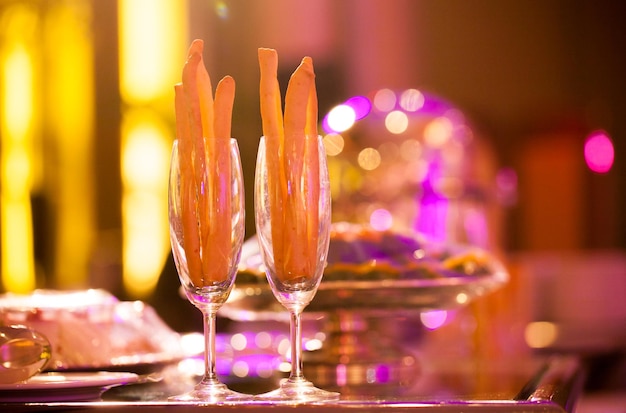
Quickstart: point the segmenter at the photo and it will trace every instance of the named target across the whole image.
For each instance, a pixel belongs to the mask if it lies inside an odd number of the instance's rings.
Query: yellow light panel
[[[4,77],[3,88],[5,92],[3,96],[3,109],[5,113],[4,119],[7,130],[10,139],[14,141],[21,141],[28,132],[33,115],[33,67],[30,54],[24,44],[18,43],[8,52],[4,62]]]
[[[74,0],[70,2],[52,3],[46,18],[45,50],[50,56],[46,69],[47,83],[47,105],[53,141],[49,144],[54,147],[58,166],[55,172],[54,193],[56,207],[56,219],[54,272],[57,286],[61,288],[81,287],[87,284],[91,254],[93,250],[92,244],[95,228],[94,219],[92,158],[93,114],[94,93],[93,88],[92,41],[90,27],[90,9],[88,1]]]
[[[122,135],[122,166],[123,188],[122,213],[123,225],[123,283],[128,293],[140,299],[153,291],[170,250],[167,214],[167,178],[169,163],[169,148],[174,137],[173,118],[173,85],[180,81],[181,62],[187,46],[187,2],[170,0],[118,0],[120,52],[120,90],[125,106]]]
[[[0,155],[0,215],[2,267],[2,280],[4,288],[8,291],[26,293],[35,288],[35,273],[30,196],[33,176],[32,142],[32,126],[35,106],[33,88],[35,75],[32,53],[28,46],[29,29],[37,18],[33,10],[27,7],[16,6],[4,10],[3,23],[0,35],[4,40],[0,50],[1,78],[0,88],[2,102],[0,118],[0,136],[1,140]]]
[[[124,189],[122,210],[124,219],[124,246],[123,250],[124,272],[124,287],[133,296],[141,297],[150,294],[155,287],[166,256],[169,252],[169,227],[167,219],[167,194],[168,168],[170,155],[169,136],[169,129],[155,114],[145,110],[129,110],[125,116],[123,128],[124,146],[122,161],[122,176]]]
[[[187,18],[185,5],[185,1],[167,0],[119,0],[120,36],[120,74],[121,92],[124,100],[130,103],[148,102],[172,93],[173,82],[177,82],[180,75],[180,64],[184,51],[180,45],[186,45],[185,22]]]

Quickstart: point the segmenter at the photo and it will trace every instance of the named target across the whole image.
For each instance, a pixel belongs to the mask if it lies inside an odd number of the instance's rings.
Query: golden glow
[[[336,156],[340,154],[344,149],[345,143],[343,136],[335,133],[331,133],[323,137],[323,141],[326,153],[329,156]]]
[[[230,342],[231,347],[235,350],[240,351],[244,350],[248,345],[247,339],[245,335],[241,333],[236,333],[231,337]]]
[[[424,130],[424,140],[426,144],[432,147],[438,147],[442,146],[450,140],[453,130],[452,122],[447,117],[438,117],[428,123]]]
[[[167,219],[167,179],[169,160],[169,129],[154,113],[144,110],[130,110],[125,116],[122,130],[123,134],[122,174],[123,190],[122,210],[123,214],[124,236],[123,260],[124,264],[124,287],[133,295],[144,296],[150,293],[155,287],[166,256],[169,251],[169,227]]]
[[[2,278],[3,286],[7,291],[26,293],[35,288],[35,273],[33,243],[32,218],[30,196],[33,182],[32,131],[35,104],[33,91],[35,82],[33,58],[29,44],[37,17],[35,11],[25,6],[18,5],[4,10],[0,27],[0,36],[4,39],[0,53],[2,103],[0,117],[0,136],[1,140],[0,155],[0,212]]]
[[[538,321],[536,322],[532,322],[527,325],[524,332],[525,342],[532,348],[544,348],[553,344],[556,340],[558,336],[558,329],[557,325],[551,322]]]
[[[380,166],[381,158],[380,154],[376,149],[369,147],[370,148],[365,148],[358,154],[357,161],[360,167],[366,170],[374,170]]]
[[[129,103],[148,102],[172,93],[173,84],[179,81],[181,65],[184,57],[184,50],[180,45],[186,45],[185,27],[183,23],[187,18],[183,1],[161,0],[119,0],[120,56],[120,75],[121,93],[124,100]]]
[[[5,91],[3,102],[3,109],[5,112],[5,121],[7,130],[11,139],[18,140],[22,137],[27,134],[33,115],[32,111],[33,87],[33,67],[31,58],[24,44],[16,44],[10,52],[6,56],[4,64],[4,78],[3,87]]]
[[[90,26],[90,14],[89,1],[76,1],[52,3],[46,19],[45,47],[51,57],[46,68],[47,84],[47,103],[52,141],[49,146],[53,148],[58,166],[52,181],[55,192],[56,214],[54,273],[59,288],[71,288],[87,285],[95,224],[93,215],[94,203],[92,166],[93,106],[94,99],[93,82],[93,53]]]
[[[456,297],[456,300],[458,304],[465,304],[468,302],[469,298],[467,294],[463,293],[459,293]]]
[[[123,116],[122,141],[122,161],[123,197],[122,203],[123,235],[123,284],[129,293],[139,298],[149,295],[154,289],[166,258],[170,250],[167,214],[167,178],[171,143],[174,137],[173,118],[173,85],[179,82],[187,41],[187,17],[186,2],[166,0],[118,0],[119,19],[121,95],[127,108]]]
[[[388,131],[393,134],[400,134],[406,131],[408,127],[409,121],[408,116],[404,112],[397,110],[389,112],[385,118],[385,126]]]

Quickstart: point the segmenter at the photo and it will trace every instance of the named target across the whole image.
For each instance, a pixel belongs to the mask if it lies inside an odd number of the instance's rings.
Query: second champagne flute
[[[257,234],[268,281],[275,297],[290,313],[291,369],[289,378],[282,381],[278,389],[258,396],[259,400],[276,402],[297,403],[337,400],[340,394],[316,388],[303,374],[302,353],[301,313],[316,294],[325,267],[330,235],[330,191],[325,152],[320,136],[302,136],[295,138],[300,140],[302,153],[295,157],[291,157],[292,162],[283,159],[267,147],[267,139],[262,136],[258,152],[255,177],[255,218]]]

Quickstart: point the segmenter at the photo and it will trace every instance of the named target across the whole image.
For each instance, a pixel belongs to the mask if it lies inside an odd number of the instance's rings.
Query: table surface
[[[577,358],[569,356],[536,357],[532,356],[503,360],[453,359],[424,363],[411,380],[399,383],[338,387],[342,398],[337,402],[299,405],[298,409],[335,411],[346,410],[364,412],[392,411],[399,412],[410,411],[465,412],[475,411],[488,412],[572,412],[580,394],[584,377],[582,366]],[[21,402],[0,402],[0,412],[68,411],[145,412],[161,411],[166,407],[168,412],[182,412],[195,411],[207,407],[168,401],[169,396],[181,393],[193,387],[194,381],[176,376],[178,369],[171,366],[158,375],[159,379],[154,381],[155,374],[144,375],[141,382],[112,388],[102,394],[100,400],[92,401]],[[293,405],[274,405],[253,401],[246,404],[210,406],[212,410],[293,411]],[[239,381],[226,379],[230,388],[251,394],[271,389],[276,383],[270,380],[258,381]]]

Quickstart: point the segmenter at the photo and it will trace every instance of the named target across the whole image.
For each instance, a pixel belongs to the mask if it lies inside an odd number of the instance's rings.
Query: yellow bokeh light
[[[539,321],[535,322],[532,322],[527,325],[524,332],[525,342],[532,348],[544,348],[553,344],[556,340],[559,334],[557,325],[551,322]]]
[[[122,206],[124,217],[124,248],[123,252],[124,268],[124,286],[131,295],[140,297],[148,295],[155,288],[168,247],[163,241],[167,236],[167,227],[161,224],[166,213],[165,208],[160,206],[164,199],[148,192],[135,192],[124,196]]]
[[[439,117],[429,122],[424,131],[424,140],[426,144],[432,147],[439,147],[444,145],[451,138],[453,130],[453,126],[451,121],[445,117]]]
[[[457,303],[462,305],[467,303],[469,300],[469,298],[467,294],[465,293],[459,293],[456,297],[456,301]]]
[[[172,85],[178,81],[180,76],[180,59],[184,57],[180,51],[181,45],[186,43],[185,29],[182,24],[187,20],[184,2],[168,0],[119,0],[120,38],[120,84],[122,96],[126,102],[138,103],[150,101],[172,93]]]
[[[92,259],[95,227],[93,172],[93,128],[94,114],[93,43],[90,24],[90,5],[87,0],[68,2],[57,2],[50,6],[46,19],[45,43],[47,52],[54,57],[46,67],[46,77],[50,80],[47,89],[46,103],[51,139],[50,147],[54,148],[55,156],[59,163],[55,177],[56,227],[54,247],[54,278],[59,288],[78,288],[86,285]]]
[[[124,262],[124,286],[132,294],[140,297],[149,294],[155,287],[166,256],[169,251],[169,227],[167,223],[167,177],[169,161],[169,129],[150,111],[141,110],[130,111],[124,119],[123,130],[123,150],[121,163],[122,169],[122,179],[124,188],[122,210],[123,214],[124,242],[123,258]]]
[[[337,156],[343,151],[345,143],[343,136],[335,133],[331,133],[324,136],[323,141],[326,153],[329,156]]]
[[[181,69],[187,42],[187,2],[166,0],[118,0],[120,51],[120,89],[123,101],[126,105],[122,131],[122,144],[123,218],[123,276],[124,286],[131,295],[141,297],[150,294],[155,287],[169,251],[169,227],[167,219],[167,177],[170,147],[174,132],[170,123],[172,119],[173,85],[180,81]]]
[[[6,179],[2,180],[3,195],[10,197],[14,197],[18,196],[30,187],[31,162],[29,154],[23,145],[8,145],[2,150],[3,155],[2,160],[3,169],[6,173]]]
[[[2,249],[3,256],[2,267],[3,284],[7,291],[23,293],[29,292],[35,288],[34,265],[34,260],[32,256],[32,242],[31,210],[27,199],[14,199],[9,201],[3,200],[2,221],[3,226]]]
[[[373,170],[379,167],[381,162],[381,158],[380,153],[375,149],[370,147],[364,149],[358,154],[357,161],[360,167],[365,170]]]
[[[169,147],[165,136],[166,130],[160,128],[155,124],[147,122],[136,124],[133,130],[129,132],[127,138],[122,160],[122,175],[124,184],[130,187],[134,187],[139,189],[163,188],[163,180],[167,181],[166,171],[166,167],[169,161]]]
[[[5,112],[4,120],[8,134],[8,139],[19,139],[26,134],[33,116],[33,64],[30,56],[26,48],[23,44],[16,44],[14,48],[7,54],[3,64],[4,68],[4,75],[3,88],[5,91],[3,95],[3,109]]]
[[[4,288],[12,292],[27,293],[35,288],[35,271],[31,201],[31,192],[33,184],[33,170],[34,166],[32,145],[36,103],[34,92],[36,76],[32,44],[34,28],[37,24],[37,12],[33,8],[23,5],[18,4],[5,8],[0,33],[3,41],[0,45],[0,65],[2,69],[0,80],[0,87],[2,103],[0,117],[0,185],[1,275]]]
[[[408,117],[405,113],[401,111],[395,110],[396,111],[389,112],[385,118],[385,126],[388,131],[393,134],[400,134],[406,131],[408,127],[409,121]]]

